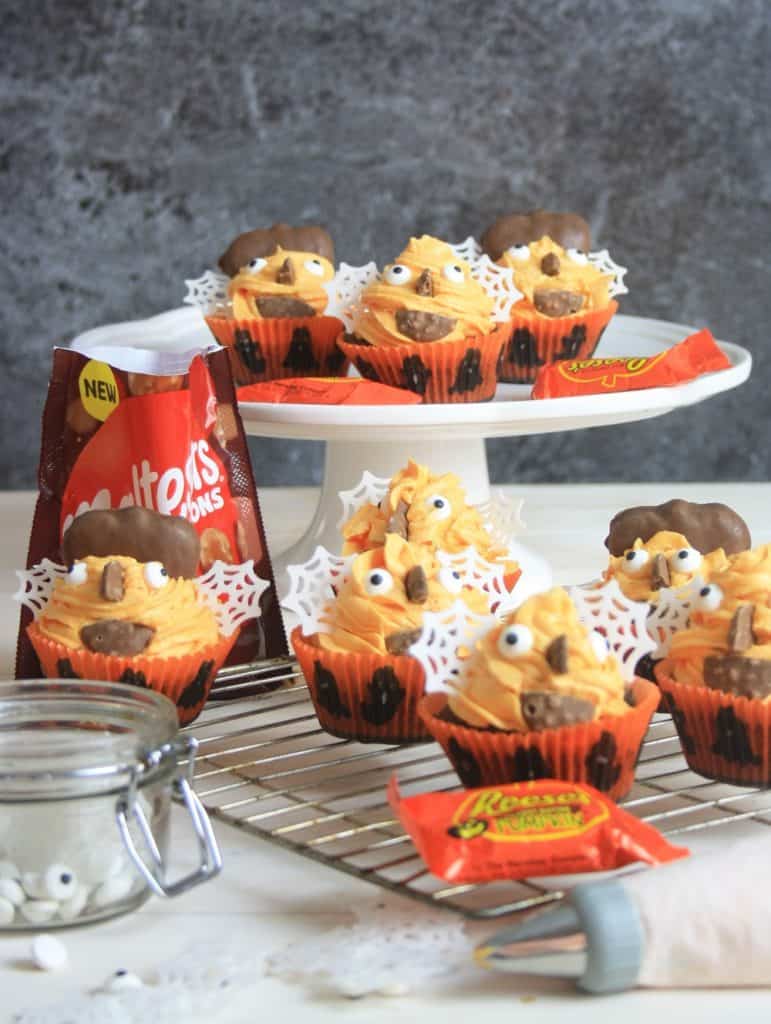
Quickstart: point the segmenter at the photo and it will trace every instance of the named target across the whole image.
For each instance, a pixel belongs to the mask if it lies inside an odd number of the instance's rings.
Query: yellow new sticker
[[[87,412],[96,419],[103,421],[107,419],[117,406],[120,400],[119,390],[113,373],[109,365],[95,360],[91,360],[84,366],[79,378],[79,389],[82,402]]]

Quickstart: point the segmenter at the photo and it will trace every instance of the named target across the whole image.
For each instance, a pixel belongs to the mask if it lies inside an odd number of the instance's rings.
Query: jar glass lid
[[[179,730],[175,706],[167,698],[148,689],[118,683],[60,680],[31,680],[0,683],[0,801],[13,800],[53,799],[102,793],[123,788],[150,752],[168,752]]]

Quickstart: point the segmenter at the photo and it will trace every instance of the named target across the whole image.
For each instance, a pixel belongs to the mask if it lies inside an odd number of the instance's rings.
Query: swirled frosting
[[[555,588],[548,592],[532,597],[478,641],[469,659],[457,688],[448,694],[449,709],[460,719],[471,726],[509,731],[528,731],[528,726],[522,712],[521,698],[526,693],[554,693],[590,701],[595,707],[595,716],[623,714],[628,709],[624,699],[624,684],[616,658],[609,654],[600,661],[587,629],[579,621],[575,607],[565,589]],[[512,626],[527,627],[533,645],[521,653],[502,653],[501,635]],[[547,650],[552,642],[563,635],[567,642],[567,672],[557,673],[547,659]]]
[[[419,238],[411,238],[408,245],[392,264],[386,265],[380,278],[366,288],[354,313],[353,328],[356,335],[375,346],[415,345],[415,339],[402,332],[397,325],[397,314],[402,311],[412,311],[419,314],[434,314],[454,321],[454,326],[437,340],[447,342],[490,333],[493,328],[493,301],[479,283],[472,277],[469,265],[457,257],[449,245],[433,237],[424,235]]]
[[[322,285],[334,278],[334,267],[327,259],[312,252],[290,252],[277,247],[270,256],[256,259],[241,269],[228,285],[228,293],[232,301],[233,315],[236,319],[263,318],[257,303],[258,299],[275,297],[296,299],[306,304],[319,314],[326,309],[329,297]],[[290,260],[291,272],[286,271],[286,260]]]
[[[656,555],[663,555],[667,562],[670,578],[669,586],[676,589],[687,584],[698,575],[705,583],[728,566],[729,560],[722,548],[702,555],[693,549],[684,535],[670,531],[659,531],[645,542],[637,537],[633,546],[618,557],[611,556],[608,567],[604,574],[605,579],[615,578],[625,596],[633,600],[657,603],[660,592],[652,584]],[[678,558],[678,552],[689,551],[688,559]],[[634,552],[643,552],[642,556],[630,557]],[[683,564],[693,567],[684,569]]]
[[[596,266],[586,261],[585,255],[572,250],[566,250],[547,235],[527,245],[516,246],[504,252],[497,263],[513,270],[515,286],[523,293],[524,299],[517,303],[517,310],[524,308],[540,316],[533,303],[535,289],[564,290],[583,296],[583,301],[580,312],[604,308],[611,301],[609,287],[613,280],[612,275],[604,273]],[[550,254],[554,254],[559,262],[559,272],[555,274],[545,274],[542,268],[542,260]]]
[[[88,556],[75,566],[86,568],[80,577],[73,572],[55,582],[48,602],[35,622],[43,635],[72,649],[83,649],[80,632],[83,627],[105,620],[119,620],[149,627],[154,631],[151,640],[140,656],[168,657],[186,655],[200,647],[216,644],[219,634],[216,618],[210,607],[204,603],[193,580],[181,578],[165,578],[160,586],[153,586],[148,580],[148,575],[158,583],[158,573],[147,572],[147,565],[129,557],[119,556],[100,557]],[[117,601],[106,600],[100,593],[103,570],[109,562],[118,562],[123,572],[123,597]],[[159,567],[161,563],[149,563]]]

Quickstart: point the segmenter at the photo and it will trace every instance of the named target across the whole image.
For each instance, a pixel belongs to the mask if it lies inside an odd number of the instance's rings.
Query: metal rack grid
[[[561,891],[533,882],[448,885],[430,874],[396,819],[385,797],[387,782],[396,771],[402,794],[458,788],[458,780],[440,747],[433,742],[394,746],[363,744],[331,736],[320,728],[296,662],[274,662],[221,672],[215,698],[188,731],[197,737],[196,789],[210,815],[336,869],[434,905],[442,905],[471,918],[488,919],[525,910],[562,898]],[[688,770],[670,716],[656,714],[643,745],[634,787],[622,804],[629,811],[672,837],[748,820],[771,825],[771,791],[738,788],[712,782]],[[255,694],[255,687],[269,679],[272,691]]]

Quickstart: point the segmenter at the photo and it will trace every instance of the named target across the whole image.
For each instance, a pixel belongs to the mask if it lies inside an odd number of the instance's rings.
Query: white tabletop
[[[152,899],[140,912],[102,924],[59,933],[69,952],[70,966],[58,973],[41,973],[29,968],[30,937],[0,937],[0,1015],[65,1002],[96,988],[115,968],[124,967],[142,976],[150,973],[155,963],[184,955],[195,942],[236,940],[256,967],[253,985],[222,994],[219,1014],[206,1013],[208,1023],[269,1020],[281,1013],[284,1022],[330,1020],[389,1021],[401,1014],[406,1020],[465,1022],[472,1014],[513,1012],[529,1022],[593,1021],[622,1015],[626,1024],[660,1018],[723,1022],[729,1013],[747,1022],[771,1019],[771,994],[767,991],[639,991],[595,999],[577,993],[569,983],[495,975],[473,968],[398,1000],[376,997],[360,1001],[313,997],[302,988],[262,975],[261,956],[280,950],[287,942],[317,934],[350,919],[350,906],[372,906],[383,896],[379,889],[220,824],[217,829],[226,867],[219,878],[175,900]],[[603,541],[610,516],[627,505],[659,502],[675,496],[698,500],[721,500],[735,507],[749,523],[755,543],[771,542],[771,484],[727,485],[645,485],[521,486],[504,489],[511,495],[524,498],[525,540],[553,563],[557,582],[576,582],[594,576],[603,564]],[[12,570],[24,561],[34,497],[28,493],[0,493],[0,608],[0,657],[5,674],[11,673],[18,615],[10,599],[15,586]],[[316,491],[310,489],[266,489],[260,496],[271,548],[278,552],[297,538],[312,515]],[[174,846],[183,861],[188,850],[186,829],[177,815]],[[694,851],[716,841],[708,836],[690,844]],[[59,1024],[73,1018],[59,1015]]]

